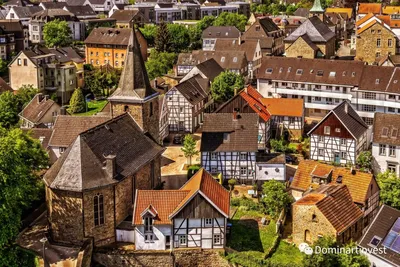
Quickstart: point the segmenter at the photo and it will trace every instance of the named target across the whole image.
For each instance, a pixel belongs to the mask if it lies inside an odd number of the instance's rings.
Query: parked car
[[[182,134],[177,134],[174,136],[173,143],[176,144],[182,144],[184,139],[184,135]]]
[[[295,159],[289,155],[287,155],[285,156],[286,162],[287,163],[293,164],[295,161]]]

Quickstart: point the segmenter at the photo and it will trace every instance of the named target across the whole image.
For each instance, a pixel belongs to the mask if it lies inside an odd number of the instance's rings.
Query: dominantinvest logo
[[[299,246],[299,250],[307,255],[318,254],[367,254],[365,253],[372,254],[386,254],[386,247],[373,248],[369,248],[351,247],[352,248],[346,247],[325,247],[315,246],[314,248],[310,247],[307,243],[301,243]]]

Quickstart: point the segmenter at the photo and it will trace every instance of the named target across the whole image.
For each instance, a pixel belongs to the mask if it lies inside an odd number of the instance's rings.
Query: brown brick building
[[[395,33],[390,29],[390,27],[381,20],[373,19],[364,23],[361,23],[368,18],[367,16],[356,23],[359,25],[363,25],[357,30],[356,41],[356,59],[367,62],[369,64],[380,61],[378,60],[384,56],[395,55],[396,51],[397,38]]]
[[[61,243],[80,245],[88,238],[93,238],[96,246],[114,243],[118,239],[120,226],[128,216],[132,215],[132,207],[134,202],[136,189],[151,189],[160,183],[160,160],[163,149],[148,137],[144,133],[128,113],[119,116],[80,134],[70,146],[44,176],[46,187],[46,198],[50,231],[50,235],[53,241]]]
[[[293,216],[293,242],[297,245],[304,242],[311,244],[318,240],[318,238],[325,236],[330,236],[336,239],[339,244],[343,244],[347,243],[351,240],[355,241],[361,236],[363,227],[362,219],[363,215],[362,211],[353,203],[348,189],[346,185],[338,185],[328,185],[320,187],[316,192],[310,193],[293,204],[292,208]]]
[[[93,29],[85,41],[86,48],[85,52],[86,56],[86,63],[91,64],[95,67],[99,67],[108,64],[113,67],[118,68],[123,68],[127,63],[125,60],[126,53],[133,30],[129,28],[109,28],[101,27]],[[135,34],[138,41],[143,60],[147,60],[147,43],[143,36],[139,30],[135,30]]]

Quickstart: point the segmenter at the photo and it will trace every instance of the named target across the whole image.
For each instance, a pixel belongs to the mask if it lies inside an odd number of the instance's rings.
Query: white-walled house
[[[273,153],[265,153],[259,152],[256,156],[256,180],[261,184],[266,181],[273,180],[284,182],[286,181],[286,163],[285,154]]]
[[[344,101],[329,112],[308,134],[310,137],[310,159],[344,165],[354,165],[359,154],[368,148],[369,143],[367,139],[368,131],[368,126],[352,107],[348,101]]]
[[[205,249],[224,248],[226,243],[226,230],[227,220],[229,216],[230,196],[228,191],[221,185],[207,172],[201,168],[187,183],[177,190],[137,190],[133,214],[134,238],[135,246],[137,250],[170,250],[178,248],[200,248]]]
[[[373,128],[373,136],[372,153],[374,160],[373,167],[376,174],[383,172],[387,170],[391,171],[397,174],[397,176],[400,176],[400,168],[399,170],[400,162],[400,114],[393,114],[375,113],[374,123]]]

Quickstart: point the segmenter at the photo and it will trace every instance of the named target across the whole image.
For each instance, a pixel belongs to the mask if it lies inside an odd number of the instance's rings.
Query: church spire
[[[322,7],[320,0],[314,0],[314,3],[311,9],[310,8],[310,13],[324,13],[325,11]]]
[[[151,96],[156,94],[157,92],[152,89],[145,66],[144,61],[142,57],[140,46],[136,36],[135,28],[131,33],[126,56],[125,61],[124,67],[122,72],[117,90],[114,93],[110,98],[125,98],[125,99],[142,101]]]

